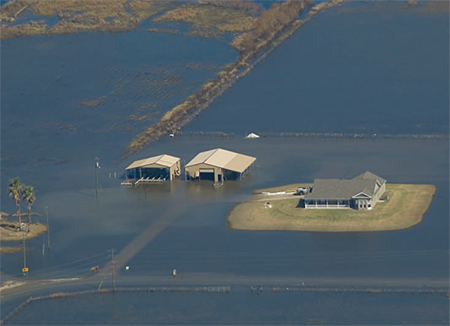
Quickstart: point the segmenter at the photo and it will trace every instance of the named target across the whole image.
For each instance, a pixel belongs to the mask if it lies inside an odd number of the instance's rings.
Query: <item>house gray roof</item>
[[[365,172],[353,178],[352,180],[364,179],[367,180],[375,180],[379,182],[380,186],[384,183],[386,182],[386,180],[368,171]]]
[[[369,172],[366,172],[352,179],[315,179],[312,192],[305,195],[304,199],[314,199],[319,200],[330,199],[341,200],[350,199],[361,193],[363,193],[371,197],[373,197],[376,191],[386,180],[379,177]]]

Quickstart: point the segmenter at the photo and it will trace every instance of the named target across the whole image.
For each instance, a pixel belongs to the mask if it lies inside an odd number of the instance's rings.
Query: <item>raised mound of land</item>
[[[47,226],[43,224],[39,223],[34,223],[30,224],[29,228],[29,232],[23,231],[15,231],[19,226],[19,222],[2,221],[0,227],[0,236],[1,242],[12,241],[22,241],[24,236],[26,240],[34,238],[46,232],[47,230]]]
[[[386,190],[389,200],[380,202],[370,211],[346,209],[305,209],[299,207],[300,196],[295,196],[288,193],[284,194],[280,192],[287,192],[295,190],[298,186],[305,186],[305,184],[295,184],[262,190],[247,202],[236,205],[230,212],[227,217],[228,226],[233,229],[246,230],[278,230],[324,232],[353,232],[376,231],[387,231],[404,229],[414,226],[422,221],[424,215],[430,206],[437,188],[433,185],[395,184],[386,184]],[[271,195],[264,192],[279,193],[275,195]]]

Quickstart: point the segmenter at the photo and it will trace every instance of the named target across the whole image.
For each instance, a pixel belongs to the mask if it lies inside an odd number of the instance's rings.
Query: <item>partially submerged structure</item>
[[[185,167],[185,172],[186,180],[193,180],[197,179],[202,180],[211,180],[217,183],[226,180],[238,180],[243,178],[250,170],[257,158],[218,148],[200,153],[191,160]]]
[[[122,184],[131,185],[138,185],[142,183],[153,183],[164,182],[167,180],[171,180],[181,175],[181,171],[180,158],[165,154],[156,156],[135,161],[126,168],[126,181]]]
[[[376,205],[382,195],[385,191],[386,180],[368,171],[351,179],[315,179],[313,185],[301,201],[301,206],[307,209],[312,208],[342,208],[363,209],[370,210]]]
[[[254,133],[252,133],[248,134],[245,138],[250,139],[255,139],[260,138],[260,136]]]

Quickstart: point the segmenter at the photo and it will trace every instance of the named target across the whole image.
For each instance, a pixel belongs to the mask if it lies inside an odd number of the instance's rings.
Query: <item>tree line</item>
[[[28,223],[28,227],[31,223],[31,208],[34,203],[36,199],[35,191],[33,186],[25,185],[19,180],[21,179],[17,177],[10,180],[9,187],[9,195],[15,203],[17,207],[17,212],[16,216],[19,220],[19,230],[22,224],[21,202],[23,201],[27,204]]]

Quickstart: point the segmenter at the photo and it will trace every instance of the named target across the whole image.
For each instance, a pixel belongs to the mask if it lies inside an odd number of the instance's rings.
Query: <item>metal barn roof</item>
[[[152,165],[158,165],[166,167],[170,167],[174,165],[176,162],[180,160],[180,158],[179,158],[165,154],[161,155],[160,155],[144,159],[134,161],[134,162],[125,169],[126,170],[132,169],[140,167],[149,167]]]
[[[244,171],[256,161],[256,158],[222,149],[218,148],[200,153],[191,160],[185,167],[189,167],[200,164],[206,164],[224,169],[241,173]]]

